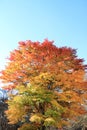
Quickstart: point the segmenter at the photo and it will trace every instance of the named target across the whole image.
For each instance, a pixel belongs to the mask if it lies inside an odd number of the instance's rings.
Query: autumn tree
[[[87,99],[87,82],[84,77],[85,77],[85,71],[87,66],[83,64],[83,59],[79,59],[76,54],[76,50],[71,48],[65,47],[59,47],[59,48],[54,45],[53,46],[53,41],[49,41],[46,39],[43,43],[30,41],[20,42],[18,48],[11,52],[10,54],[9,61],[5,69],[1,73],[1,78],[4,84],[6,84],[5,89],[16,89],[18,93],[16,94],[12,94],[10,95],[10,99],[8,101],[8,109],[6,112],[7,116],[9,120],[9,123],[14,124],[19,123],[21,127],[17,130],[44,130],[47,128],[53,127],[60,128],[64,126],[70,124],[71,120],[75,120],[77,116],[78,116],[87,112],[86,111],[83,106],[84,106],[85,102]]]

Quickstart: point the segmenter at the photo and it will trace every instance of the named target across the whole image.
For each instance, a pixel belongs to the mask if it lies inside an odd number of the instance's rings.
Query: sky
[[[13,50],[18,47],[18,42],[21,41],[31,40],[32,41],[39,41],[43,43],[44,39],[48,38],[48,40],[54,40],[54,44],[59,47],[65,46],[70,47],[77,49],[77,54],[79,58],[84,58],[85,62],[84,62],[86,65],[87,61],[87,0],[0,0],[0,70],[2,70],[7,62],[6,58],[9,57],[9,52]]]

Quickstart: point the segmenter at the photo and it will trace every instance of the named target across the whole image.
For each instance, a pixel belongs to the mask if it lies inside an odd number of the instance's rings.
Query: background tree
[[[14,89],[18,90],[18,94],[14,95],[10,95],[10,99],[8,102],[9,107],[6,113],[9,120],[9,123],[13,124],[18,123],[20,123],[21,128],[20,126],[19,130],[44,130],[47,128],[55,126],[56,128],[60,128],[64,126],[69,123],[70,123],[71,119],[75,120],[76,116],[86,113],[86,112],[83,106],[84,105],[87,98],[87,82],[84,78],[85,74],[85,71],[87,66],[83,64],[83,59],[79,59],[76,54],[76,50],[71,48],[63,47],[58,48],[54,44],[53,46],[53,41],[49,41],[46,39],[43,43],[37,42],[28,41],[24,42],[19,42],[19,47],[10,53],[9,61],[5,69],[1,73],[1,77],[2,81],[6,84],[5,88],[8,89]]]

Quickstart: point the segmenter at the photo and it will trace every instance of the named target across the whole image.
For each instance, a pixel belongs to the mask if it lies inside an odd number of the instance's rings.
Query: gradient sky
[[[56,46],[68,46],[77,49],[77,54],[79,58],[83,58],[85,59],[85,63],[87,63],[87,0],[0,0],[0,70],[3,69],[6,62],[5,58],[9,56],[9,52],[11,51],[18,46],[18,42],[21,41],[31,40],[34,41],[38,41],[42,42],[46,37],[50,40],[54,40]]]

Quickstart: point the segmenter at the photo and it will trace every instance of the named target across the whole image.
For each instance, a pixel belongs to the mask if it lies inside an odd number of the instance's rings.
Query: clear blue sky
[[[54,40],[56,46],[69,46],[73,48],[76,48],[78,53],[79,58],[83,58],[85,59],[85,63],[87,63],[87,0],[0,0],[0,69],[2,69],[6,62],[6,58],[9,54],[9,52],[18,46],[18,42],[21,41],[29,40],[36,41],[40,41],[42,42],[46,37],[50,40]]]

